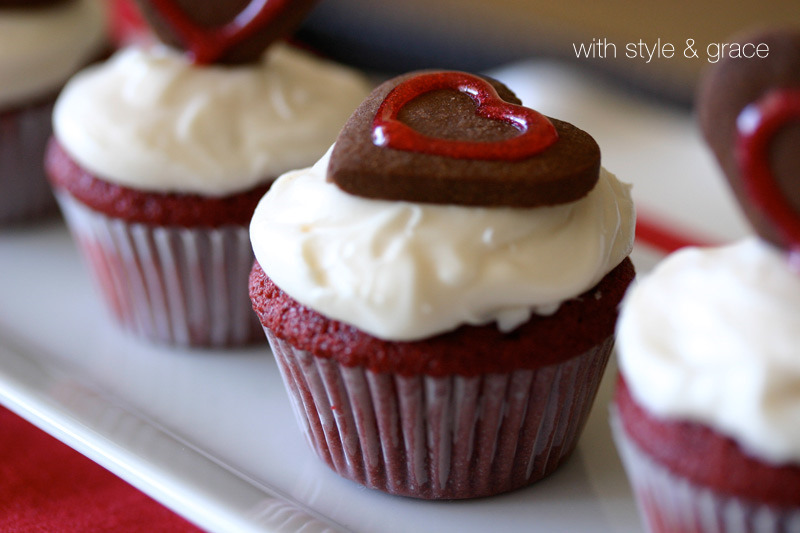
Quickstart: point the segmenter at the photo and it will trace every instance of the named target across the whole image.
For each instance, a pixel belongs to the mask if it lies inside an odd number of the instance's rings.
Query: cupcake
[[[44,173],[42,162],[47,141],[51,134],[51,114],[57,93],[71,75],[92,60],[99,58],[105,49],[105,22],[102,6],[98,0],[52,1],[21,2],[7,1],[0,2],[0,225],[31,219],[55,209],[55,203]]]
[[[247,229],[254,207],[274,178],[289,169],[312,163],[326,150],[349,115],[370,88],[359,74],[278,42],[266,49],[250,50],[250,56],[238,55],[224,42],[216,50],[204,40],[186,44],[186,51],[162,44],[121,49],[106,62],[85,70],[71,79],[59,97],[53,115],[54,136],[47,151],[46,168],[64,216],[115,318],[128,330],[147,339],[182,346],[233,346],[264,339],[248,299],[247,282],[253,259]],[[273,22],[267,17],[256,30],[274,32]],[[224,8],[230,4],[209,2],[212,7]]]
[[[758,235],[721,247],[684,249],[669,256],[626,294],[618,326],[619,377],[611,415],[617,444],[647,528],[650,532],[753,533],[800,533],[800,386],[800,197],[800,190],[785,185],[798,182],[800,155],[796,126],[800,120],[800,31],[770,31],[733,40],[738,43],[766,43],[770,56],[759,60],[724,59],[707,74],[697,100],[702,129]]]
[[[574,449],[589,412],[613,343],[617,306],[635,273],[627,256],[632,244],[634,215],[629,188],[601,167],[598,144],[583,130],[523,107],[510,90],[498,82],[457,71],[414,72],[382,83],[353,113],[331,149],[314,166],[282,175],[259,203],[250,226],[256,260],[250,279],[250,295],[280,369],[300,427],[314,452],[337,473],[359,484],[393,494],[426,499],[456,499],[489,496],[528,485],[554,471]]]

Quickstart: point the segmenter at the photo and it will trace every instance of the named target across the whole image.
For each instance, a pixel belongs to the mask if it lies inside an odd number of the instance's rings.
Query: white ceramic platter
[[[149,345],[120,332],[107,316],[65,229],[59,221],[25,228],[4,229],[0,234],[0,402],[211,532],[320,531],[388,532],[579,531],[587,533],[629,533],[642,530],[631,493],[613,446],[607,424],[607,406],[615,369],[612,362],[576,454],[553,476],[529,488],[492,498],[463,502],[427,502],[394,497],[362,488],[333,474],[310,452],[296,425],[274,361],[266,346],[228,352],[177,350]],[[602,147],[604,166],[634,186],[634,195],[641,209],[677,227],[724,242],[748,232],[688,113],[638,100],[564,68],[547,64],[525,63],[491,73],[508,83],[528,105],[549,115],[568,120],[592,133]],[[640,272],[646,272],[660,256],[646,247],[638,246],[633,256]]]

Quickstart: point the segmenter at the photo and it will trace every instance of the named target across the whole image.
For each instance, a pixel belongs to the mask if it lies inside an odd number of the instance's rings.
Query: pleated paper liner
[[[247,287],[248,275],[254,261],[247,228],[236,226],[186,228],[153,226],[110,217],[87,207],[62,190],[57,190],[57,198],[74,238],[85,257],[110,310],[120,324],[134,334],[159,342],[181,346],[202,347],[218,347],[242,345],[264,339],[262,330],[252,310]]]
[[[454,375],[440,377],[378,373],[359,366],[349,367],[292,346],[265,328],[300,426],[314,452],[337,473],[364,486],[393,494],[428,499],[456,499],[489,496],[525,486],[550,474],[572,453],[591,409],[614,340],[610,338],[591,350],[556,365],[469,377]]]
[[[649,533],[800,533],[800,509],[776,507],[719,492],[693,482],[673,472],[644,452],[626,432],[616,409],[611,407],[611,424],[615,441],[636,498],[639,510]]]

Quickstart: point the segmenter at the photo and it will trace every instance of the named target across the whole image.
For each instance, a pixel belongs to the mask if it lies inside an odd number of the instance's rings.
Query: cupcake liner
[[[490,374],[468,377],[453,375],[441,377],[376,373],[363,367],[349,367],[296,348],[264,328],[274,353],[299,424],[313,450],[338,474],[366,486],[393,494],[429,499],[453,499],[489,496],[522,487],[548,475],[570,455],[585,424],[613,344],[611,337],[588,352],[561,363],[532,370],[517,370],[503,374]]]
[[[102,293],[117,320],[127,329],[140,336],[168,344],[202,347],[239,345],[263,339],[263,334],[249,299],[247,281],[254,260],[247,227],[229,226],[214,228],[157,227],[110,217],[88,208],[65,191],[58,189],[56,196],[71,232],[87,260]]]
[[[716,491],[694,483],[684,477],[677,475],[644,452],[625,430],[616,409],[611,409],[611,424],[614,438],[637,501],[640,513],[649,533],[800,533],[800,508],[779,508]]]
[[[30,219],[55,211],[56,204],[44,171],[44,154],[46,145],[51,132],[51,120],[54,100],[44,103],[27,106],[19,109],[0,112],[0,224],[18,222]]]

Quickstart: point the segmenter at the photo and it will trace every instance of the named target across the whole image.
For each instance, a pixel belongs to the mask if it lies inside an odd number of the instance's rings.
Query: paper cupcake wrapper
[[[588,416],[613,344],[612,339],[581,355],[560,364],[537,369],[467,377],[452,375],[443,377],[413,376],[373,372],[362,367],[349,367],[292,346],[265,328],[300,426],[313,450],[337,473],[367,487],[399,495],[430,499],[472,498],[497,494],[530,484],[554,471],[572,452]]]
[[[181,346],[218,347],[239,345],[263,339],[262,329],[252,308],[248,292],[248,276],[254,260],[247,227],[195,228],[159,227],[112,218],[90,209],[63,190],[57,190],[56,196],[71,232],[87,260],[100,290],[117,320],[127,329],[136,334],[157,341]]]
[[[611,409],[611,425],[615,441],[634,493],[640,513],[649,533],[800,533],[800,508],[779,508],[718,492],[677,475],[645,453],[624,429],[616,409]]]
[[[55,210],[56,204],[44,171],[44,152],[51,130],[53,100],[46,103],[0,113],[0,224],[16,222],[32,219]]]

